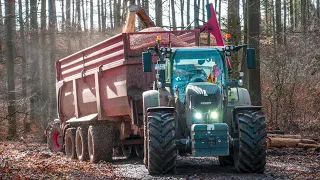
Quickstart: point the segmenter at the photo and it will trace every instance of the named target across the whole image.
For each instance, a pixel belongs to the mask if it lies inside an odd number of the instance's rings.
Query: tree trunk
[[[25,99],[27,98],[27,64],[26,59],[27,61],[26,54],[26,45],[24,24],[23,15],[23,11],[22,0],[19,0],[19,19],[20,31],[20,35],[21,41],[20,39],[21,44],[22,58],[22,63],[21,67],[22,73],[21,77],[22,83],[22,98]],[[27,121],[26,115],[23,120],[23,125],[24,133],[26,133],[29,131],[27,127]],[[0,27],[3,28],[2,17],[2,11],[1,0],[0,1],[0,16],[1,20],[0,23]],[[26,112],[27,108],[26,104],[24,103],[22,106],[22,111],[25,112]],[[3,43],[1,42],[0,42],[1,45]],[[1,51],[2,53],[2,48]]]
[[[256,69],[252,70],[249,71],[249,89],[251,100],[253,105],[261,105],[261,94],[260,73],[260,53],[259,49],[260,33],[260,1],[252,0],[248,0],[247,4],[248,16],[248,29],[249,47],[257,49],[256,50]]]
[[[294,11],[295,11],[294,15],[294,19],[295,23],[293,24],[295,24],[294,28],[297,29],[298,25],[298,11],[297,0],[294,0]]]
[[[62,15],[62,25],[61,28],[63,32],[65,29],[65,20],[64,7],[64,0],[61,0],[61,4],[62,12],[61,11]]]
[[[294,10],[293,4],[293,0],[290,0],[290,28],[292,32],[294,28],[294,22],[295,24],[294,19],[294,13],[293,8]]]
[[[104,2],[105,1],[101,0],[100,4],[101,2],[100,12],[101,10],[101,17],[102,27],[102,31],[105,32],[106,28],[106,19],[104,15],[105,15],[104,10],[105,10],[104,6]]]
[[[265,16],[266,30],[266,35],[269,36],[269,25],[268,10],[268,0],[265,0]]]
[[[197,2],[197,0],[194,0],[194,28],[199,27],[199,11],[197,10],[199,10]]]
[[[39,43],[38,29],[37,12],[37,0],[30,0],[30,30],[31,28],[30,37],[30,42],[32,45],[31,52],[30,52],[32,63],[31,68],[32,66],[32,71],[31,82],[32,86],[30,102],[31,110],[30,118],[33,123],[38,122],[36,123],[40,123],[38,121],[40,117],[40,113],[39,111],[41,107],[40,106],[40,98],[41,92],[40,81],[40,77],[39,56],[39,48],[40,50]]]
[[[116,27],[120,27],[121,25],[120,20],[120,16],[121,18],[120,13],[121,9],[120,0],[119,1],[115,0],[114,5],[114,18],[115,16],[114,21],[115,28]]]
[[[320,0],[317,0],[317,10],[318,24],[318,28],[320,25]]]
[[[101,15],[100,4],[100,0],[97,0],[98,6],[97,4],[98,10],[98,30],[100,33],[101,29]]]
[[[90,29],[92,33],[94,29],[93,20],[93,0],[90,0]]]
[[[244,72],[243,83],[244,81],[244,88],[249,89],[249,72],[247,66],[247,62],[246,53],[247,47],[243,48],[243,53],[241,67],[241,71]],[[242,0],[243,8],[244,25],[243,34],[244,40],[244,44],[247,44],[248,42],[248,36],[247,32],[248,24],[247,22],[248,16],[246,0]]]
[[[276,27],[277,39],[277,43],[278,45],[282,44],[282,32],[281,17],[281,0],[276,0]]]
[[[41,47],[42,67],[41,86],[42,95],[41,98],[41,108],[42,106],[41,118],[44,122],[43,123],[43,128],[45,128],[48,122],[48,104],[49,99],[48,94],[48,68],[49,66],[47,62],[47,58],[46,54],[47,50],[46,45],[46,4],[47,0],[41,0]]]
[[[117,27],[117,0],[114,0],[113,7],[113,16],[114,14],[113,19],[114,23],[114,27]]]
[[[187,0],[187,17],[186,18],[187,24],[185,24],[189,27],[186,29],[190,30],[190,0]]]
[[[163,26],[162,21],[162,0],[155,0],[155,8],[156,6],[155,10],[156,22],[156,26],[161,27]]]
[[[171,0],[171,4],[172,14],[172,20],[173,30],[177,30],[176,22],[175,9],[175,1],[173,0]]]
[[[301,14],[302,24],[302,28],[303,34],[305,34],[307,30],[306,15],[306,0],[301,0]]]
[[[145,3],[144,8],[145,11],[148,16],[149,14],[149,0],[144,0]],[[181,0],[183,1],[185,0]],[[183,7],[182,6],[182,8],[183,8]]]
[[[81,0],[77,0],[76,3],[77,19],[77,32],[79,40],[79,49],[83,49],[82,35],[81,31],[82,33],[81,22]]]
[[[240,25],[239,12],[239,0],[228,0],[228,34],[229,32],[232,36],[232,40],[233,40],[232,44],[237,45],[240,39],[239,34],[239,30],[238,26]],[[239,63],[239,57],[237,53],[235,53],[232,55],[232,59],[231,63],[235,78],[238,76],[239,70],[240,61]]]
[[[82,11],[83,25],[85,33],[87,30],[86,22],[85,9],[85,5],[84,0],[82,0]]]
[[[277,53],[276,48],[276,28],[275,30],[276,26],[275,13],[275,11],[274,0],[272,0],[272,27],[273,39],[273,43],[274,57]]]
[[[180,0],[180,8],[181,6],[180,10],[181,9],[180,13],[181,17],[181,30],[185,29],[184,28],[184,0]]]
[[[215,6],[214,7],[216,12],[217,8],[217,0],[215,0]]]
[[[68,46],[68,54],[71,54],[72,51],[71,46],[71,41],[72,37],[71,30],[71,11],[70,6],[71,0],[66,0],[66,26],[67,34],[68,38],[67,36]]]
[[[113,25],[113,19],[112,6],[112,0],[109,0],[109,8],[110,14],[109,19],[110,17],[110,24],[111,28],[115,27]]]
[[[55,82],[56,84],[55,75],[55,69],[56,55],[55,57],[56,51],[56,39],[55,35],[56,25],[56,12],[55,7],[56,5],[55,0],[49,0],[49,7],[48,5],[49,11],[49,36],[50,34],[49,41],[49,50],[50,54],[49,61],[50,61],[49,65],[49,69],[50,75],[49,73],[50,81],[49,93],[50,111],[50,118],[51,120],[55,118],[56,116],[56,99]]]
[[[221,18],[222,20],[221,15],[221,11],[222,7],[221,6],[221,1],[223,0],[219,0],[219,27],[221,27]]]
[[[17,129],[16,117],[15,112],[16,114],[15,102],[16,98],[15,94],[15,90],[14,59],[14,47],[15,25],[15,1],[13,0],[6,0],[5,3],[5,13],[6,17],[5,21],[6,41],[6,53],[7,75],[7,89],[8,99],[7,103],[8,109],[8,134],[7,139],[10,140],[15,139],[17,136]]]
[[[287,1],[285,0],[283,0],[284,6],[284,16],[283,31],[283,42],[286,47],[286,28],[287,18],[286,20],[287,16]]]
[[[75,25],[76,23],[75,20],[76,22],[75,17],[76,16],[75,9],[75,0],[72,0],[72,27],[74,28],[77,26]]]

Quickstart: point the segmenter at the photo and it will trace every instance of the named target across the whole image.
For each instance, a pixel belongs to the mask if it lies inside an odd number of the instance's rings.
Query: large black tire
[[[59,125],[58,123],[54,123],[50,125],[49,125],[46,133],[47,135],[47,140],[48,148],[53,152],[62,152],[63,150],[63,135],[62,137],[60,130]]]
[[[113,138],[114,133],[113,124],[111,123],[107,123],[105,124],[95,125],[89,126],[88,131],[88,144],[89,158],[91,163],[97,163],[101,161],[111,161],[113,152],[114,140],[113,142],[114,136]]]
[[[174,173],[176,166],[175,161],[177,156],[177,152],[175,148],[175,121],[173,112],[163,111],[156,112],[148,112],[148,143],[147,141],[148,149],[148,165],[147,169],[151,175],[162,174],[167,174]]]
[[[85,161],[89,159],[88,146],[88,133],[87,129],[82,127],[78,127],[76,133],[76,151],[78,160],[83,161]]]
[[[267,134],[264,114],[260,111],[254,110],[242,110],[237,112],[236,117],[238,124],[237,131],[239,138],[239,144],[234,147],[234,159],[235,167],[238,172],[245,173],[263,173],[265,169],[266,159],[266,138]]]
[[[76,142],[75,143],[76,129],[74,128],[69,128],[66,130],[65,139],[65,146],[66,158],[72,160],[70,159],[75,159],[77,157],[76,152],[75,146]]]

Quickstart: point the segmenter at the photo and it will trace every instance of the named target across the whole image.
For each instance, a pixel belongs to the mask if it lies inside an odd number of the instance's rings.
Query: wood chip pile
[[[165,46],[169,45],[169,41],[171,41],[172,48],[173,47],[187,47],[191,45],[187,43],[178,38],[175,34],[171,33],[152,33],[153,34],[135,34],[130,36],[130,43],[131,55],[136,55],[141,56],[141,53],[146,51],[148,47],[152,47],[156,46],[157,42],[156,41],[158,35],[162,36],[161,45]],[[139,32],[152,32],[165,31],[163,28],[159,27],[152,27],[150,28],[146,28]],[[170,40],[169,38],[169,34],[170,34]]]

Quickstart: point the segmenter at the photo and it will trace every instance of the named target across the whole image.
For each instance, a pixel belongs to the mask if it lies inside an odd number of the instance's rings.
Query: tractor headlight
[[[213,119],[218,119],[219,115],[217,111],[213,111],[210,113],[210,117]]]
[[[159,81],[157,81],[157,87],[158,89],[162,88],[162,83]]]
[[[202,119],[202,114],[200,112],[196,112],[194,115],[195,118],[198,119]]]

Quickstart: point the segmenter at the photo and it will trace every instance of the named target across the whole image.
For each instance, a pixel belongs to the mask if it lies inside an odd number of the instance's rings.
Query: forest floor
[[[98,164],[91,164],[88,162],[79,162],[75,160],[71,161],[66,159],[63,153],[51,153],[45,143],[37,143],[25,140],[13,142],[0,142],[0,180],[13,179],[106,179],[316,179],[320,179],[320,153],[310,149],[276,148],[272,149],[268,149],[267,162],[266,169],[264,174],[238,174],[233,167],[220,167],[217,158],[211,157],[207,158],[197,157],[178,157],[177,164],[176,174],[164,176],[152,176],[148,175],[147,171],[141,159],[131,159],[115,158],[112,163],[108,163],[102,162]]]

